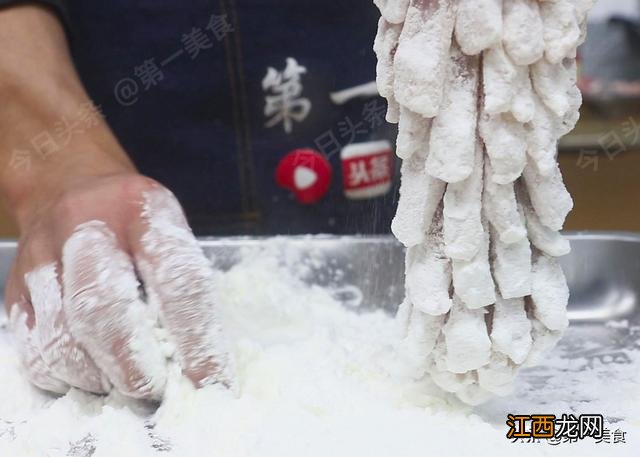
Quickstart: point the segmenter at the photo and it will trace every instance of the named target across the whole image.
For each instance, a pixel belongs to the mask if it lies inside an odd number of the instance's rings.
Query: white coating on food
[[[542,58],[545,48],[544,38],[543,40],[544,25],[540,13],[539,5],[537,0],[503,0],[503,44],[505,49],[515,64],[526,66],[534,63],[538,61]]]
[[[499,42],[502,38],[502,0],[467,0],[458,2],[455,29],[455,34],[456,40],[463,52],[467,55],[476,55]]]
[[[443,219],[444,251],[449,258],[457,260],[470,260],[475,257],[482,245],[484,236],[484,229],[482,223],[483,152],[480,142],[475,143],[475,158],[472,162],[473,166],[471,174],[463,181],[448,184],[443,199]]]
[[[389,2],[376,1],[388,23],[381,26],[376,39],[380,92],[399,115],[397,154],[403,160],[399,203],[391,230],[407,248],[405,311],[402,323],[415,338],[406,338],[402,346],[411,355],[408,370],[418,375],[428,374],[439,387],[474,405],[496,394],[506,394],[520,366],[534,363],[557,342],[567,325],[566,312],[568,293],[562,272],[554,258],[569,252],[569,244],[559,232],[574,204],[563,183],[556,159],[558,140],[576,125],[582,98],[576,84],[576,47],[584,40],[586,16],[593,0],[440,0],[410,0],[404,23]],[[445,315],[439,335],[435,328],[440,322],[431,318]],[[470,339],[458,338],[458,328],[465,328]],[[405,347],[415,339],[421,348],[411,351]],[[422,369],[416,365],[416,353],[423,359]]]
[[[438,116],[434,118],[429,139],[429,153],[426,164],[428,173],[434,177],[450,183],[458,182],[466,179],[474,170],[475,152],[477,147],[476,134],[476,122],[478,114],[478,105],[477,96],[478,90],[479,62],[478,58],[466,56],[455,47],[451,51],[451,55],[448,69],[443,102]],[[399,137],[398,143],[402,144]]]
[[[455,22],[454,5],[449,0],[430,0],[410,3],[394,57],[394,95],[399,104],[426,117],[434,117],[439,111],[443,98],[451,38]]]

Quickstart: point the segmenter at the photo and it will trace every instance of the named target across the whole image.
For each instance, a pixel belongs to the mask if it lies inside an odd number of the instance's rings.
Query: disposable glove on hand
[[[16,340],[28,378],[41,389],[64,394],[71,386],[95,393],[107,393],[112,387],[131,398],[158,399],[162,397],[167,377],[168,360],[157,331],[160,325],[174,349],[173,357],[196,387],[218,382],[231,386],[234,376],[222,329],[217,316],[214,276],[209,262],[200,248],[186,221],[179,203],[169,191],[154,181],[136,174],[123,174],[84,180],[35,211],[19,243],[18,254],[11,271],[6,290],[6,301]]]

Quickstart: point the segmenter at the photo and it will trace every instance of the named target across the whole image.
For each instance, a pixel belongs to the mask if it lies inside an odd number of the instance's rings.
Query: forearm
[[[45,196],[64,191],[64,187],[76,179],[135,170],[130,161],[85,92],[72,63],[63,29],[56,16],[45,8],[27,5],[0,10],[0,41],[3,45],[0,54],[0,135],[0,190],[20,225],[24,225],[29,213],[33,212]]]

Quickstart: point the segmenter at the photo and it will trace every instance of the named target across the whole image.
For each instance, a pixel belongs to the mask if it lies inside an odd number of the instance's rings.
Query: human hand
[[[38,203],[22,213],[23,229],[16,258],[7,282],[6,302],[27,375],[34,384],[46,390],[64,394],[71,386],[95,393],[106,393],[111,386],[131,398],[161,399],[167,375],[167,361],[154,327],[159,321],[175,346],[175,356],[184,373],[197,386],[218,382],[231,385],[233,376],[220,325],[216,318],[214,281],[211,267],[186,222],[181,207],[171,192],[152,180],[132,172],[119,173],[76,179],[61,192],[38,197]]]

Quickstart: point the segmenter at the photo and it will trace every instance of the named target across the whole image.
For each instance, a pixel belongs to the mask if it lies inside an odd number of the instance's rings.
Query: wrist
[[[55,161],[51,160],[36,168],[31,174],[31,178],[26,184],[19,187],[15,193],[8,195],[10,208],[21,232],[28,227],[35,216],[56,202],[60,200],[62,196],[74,189],[81,189],[85,183],[89,183],[103,177],[115,175],[138,173],[130,162],[119,160],[110,152],[87,148],[79,152],[71,154],[61,154]]]
[[[28,5],[23,7],[14,7],[0,10],[0,42],[8,43],[0,58],[0,159],[0,190],[21,229],[25,229],[32,214],[80,181],[106,175],[136,172],[134,167],[96,108],[92,104],[75,72],[68,50],[64,33],[55,16],[45,9]]]

